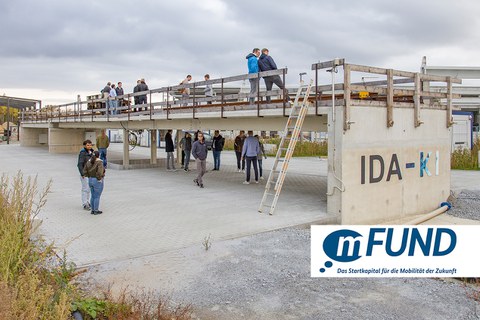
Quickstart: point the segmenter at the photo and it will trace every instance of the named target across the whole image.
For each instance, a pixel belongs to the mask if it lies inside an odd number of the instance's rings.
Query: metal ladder
[[[290,160],[293,154],[297,142],[301,133],[301,129],[308,109],[308,100],[313,82],[311,79],[310,82],[307,86],[301,81],[300,86],[296,94],[294,102],[279,145],[273,165],[266,183],[265,190],[258,212],[262,213],[265,208],[269,208],[269,214],[272,215],[275,209],[284,181]],[[285,150],[285,157],[281,156]],[[282,163],[279,169],[276,168]],[[302,96],[303,100],[299,101]],[[287,147],[284,146],[288,143]]]

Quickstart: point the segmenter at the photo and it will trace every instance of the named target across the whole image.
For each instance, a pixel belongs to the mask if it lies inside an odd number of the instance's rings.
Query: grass
[[[191,319],[192,310],[190,306],[172,306],[171,301],[152,292],[130,293],[125,290],[119,295],[115,296],[108,291],[99,298],[81,288],[75,280],[77,273],[74,264],[68,261],[66,252],[60,257],[56,254],[54,246],[35,236],[36,226],[34,220],[46,202],[48,192],[50,188],[50,183],[42,190],[38,190],[36,178],[26,178],[19,172],[13,179],[3,174],[0,179],[0,319],[48,320],[72,319],[72,311],[79,311],[85,319],[107,319],[158,320],[171,319],[184,320]]]
[[[55,267],[52,262],[57,259],[52,245],[47,245],[40,239],[34,238],[35,227],[34,220],[45,203],[50,183],[40,192],[37,188],[37,180],[29,178],[25,179],[19,172],[12,180],[3,174],[0,180],[0,296],[2,306],[0,313],[2,319],[68,319],[70,312],[70,301],[74,298],[75,290],[70,284],[69,274],[62,274],[62,267]]]
[[[298,141],[295,148],[293,156],[296,157],[326,157],[328,154],[328,144],[326,141],[322,142],[312,142],[304,140],[302,141]],[[261,142],[264,144],[274,144],[278,147],[282,138],[271,138],[269,139],[265,139]],[[226,139],[224,149],[227,150],[234,150],[234,139]],[[268,153],[267,156],[275,156],[275,153]]]
[[[451,169],[468,170],[479,170],[478,163],[478,152],[480,149],[480,140],[476,140],[474,144],[472,149],[458,149],[454,151],[451,155]]]

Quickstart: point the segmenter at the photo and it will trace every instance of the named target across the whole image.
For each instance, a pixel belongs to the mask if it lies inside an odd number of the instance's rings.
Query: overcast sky
[[[292,84],[298,83],[298,72],[308,72],[312,78],[311,63],[341,57],[352,63],[414,71],[419,71],[422,56],[427,56],[427,65],[480,66],[480,0],[404,0],[400,1],[382,0],[254,1],[250,0],[234,1],[211,0],[143,1],[43,0],[0,0],[0,94],[40,99],[46,104],[66,103],[76,100],[76,95],[98,94],[107,81],[123,81],[126,92],[131,92],[138,78],[144,77],[151,89],[179,83],[187,74],[191,74],[199,82],[207,72],[214,78],[247,73],[245,56],[255,47],[267,47],[278,66],[289,68],[287,83]]]

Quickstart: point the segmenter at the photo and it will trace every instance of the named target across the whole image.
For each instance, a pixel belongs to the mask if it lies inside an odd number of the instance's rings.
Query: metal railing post
[[[170,87],[167,87],[166,105],[167,111],[167,120],[172,120],[169,117],[170,107],[169,103],[169,99]]]
[[[256,77],[257,87],[257,117],[260,117],[260,77],[258,72],[257,74],[257,79]]]
[[[283,101],[283,113],[285,117],[286,103],[286,86],[285,77],[286,79],[285,74],[285,70],[284,68],[282,73],[283,79],[283,87],[284,85],[283,92],[283,97],[282,95]]]
[[[195,108],[196,110],[195,101],[195,81],[193,84],[193,98],[192,105],[193,115],[193,119],[198,119],[195,116]]]
[[[221,82],[221,92],[222,96],[221,103],[221,118],[227,118],[224,115],[224,101],[223,92],[224,84],[224,80],[222,77]]]
[[[149,100],[150,116],[150,120],[152,120],[152,93],[150,89],[149,94]]]
[[[315,112],[316,116],[319,116],[318,111],[318,66],[316,66],[315,71]]]

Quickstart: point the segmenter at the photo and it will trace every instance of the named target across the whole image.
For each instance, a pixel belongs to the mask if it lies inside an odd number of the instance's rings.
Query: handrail
[[[447,127],[451,126],[453,122],[452,117],[452,99],[461,97],[457,94],[453,94],[452,83],[462,84],[462,79],[445,76],[440,76],[390,69],[345,63],[345,59],[334,59],[334,60],[312,64],[312,70],[315,70],[315,105],[318,109],[319,92],[341,90],[343,91],[342,102],[344,109],[344,130],[350,130],[350,124],[355,123],[350,120],[350,110],[351,106],[363,101],[360,97],[360,93],[367,92],[366,98],[372,93],[384,95],[385,105],[387,109],[387,127],[392,127],[394,124],[393,116],[394,96],[413,96],[414,122],[415,128],[423,124],[420,108],[432,102],[438,102],[438,98],[446,100],[446,107]],[[332,68],[326,71],[334,72],[338,66],[342,66],[344,71],[344,79],[343,83],[337,84],[332,84],[332,86],[318,86],[318,70]],[[353,72],[368,73],[385,76],[387,80],[379,81],[355,83],[351,82]],[[423,84],[431,82],[443,82],[446,86],[446,92],[430,91],[428,86]],[[412,89],[394,87],[400,83],[413,83]],[[334,92],[332,92],[332,100],[338,100]],[[357,92],[359,97],[354,97]]]
[[[130,113],[132,106],[130,98],[138,96],[149,95],[149,102],[145,105],[133,105],[133,108],[147,108],[151,119],[155,112],[161,110],[156,108],[160,107],[162,112],[165,108],[167,113],[167,118],[169,118],[171,111],[176,109],[181,105],[189,105],[193,108],[198,104],[207,102],[213,106],[222,106],[222,117],[223,115],[223,104],[230,102],[249,98],[249,93],[245,93],[241,92],[233,94],[224,94],[224,85],[225,83],[245,80],[277,75],[285,76],[287,68],[273,70],[251,74],[245,74],[178,85],[170,86],[166,86],[140,92],[128,93],[114,97],[101,97],[89,99],[83,101],[79,100],[73,102],[36,109],[24,111],[23,116],[27,122],[33,120],[42,122],[52,120],[50,121],[59,122],[72,116],[75,121],[84,121],[87,116],[90,121],[94,121],[94,117],[99,114],[107,116],[107,122],[116,116],[110,115],[109,101],[115,100],[118,104],[116,110],[120,112],[124,111],[128,111],[128,120],[130,120]],[[210,97],[197,96],[195,93],[186,99],[175,95],[180,89],[191,88],[195,91],[196,88],[215,84],[222,84],[221,95]],[[270,96],[280,96],[288,93],[288,91],[276,90],[272,90],[265,92],[258,91],[258,99]],[[160,101],[152,102],[152,95],[158,95],[162,95]],[[123,101],[128,101],[127,105],[123,105]],[[143,110],[137,114],[144,114]],[[195,111],[193,115],[195,118]]]

